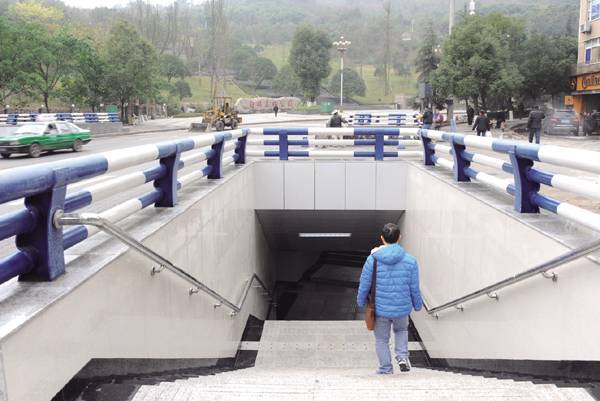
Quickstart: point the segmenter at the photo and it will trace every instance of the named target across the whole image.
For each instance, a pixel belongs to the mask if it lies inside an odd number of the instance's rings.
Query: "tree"
[[[8,20],[4,18],[0,18],[0,103],[3,103],[10,96],[17,93],[27,93],[31,84],[31,78],[32,66],[35,59],[31,52],[27,42],[23,40],[23,36],[21,30],[21,25],[12,23]]]
[[[192,97],[192,92],[189,83],[184,80],[180,80],[175,83],[175,93],[179,98],[182,102],[183,98],[187,98]]]
[[[549,36],[538,34],[532,34],[524,44],[521,57],[520,72],[524,79],[522,91],[522,97],[535,100],[544,95],[554,96],[561,93],[569,91],[570,67],[576,63],[577,53],[577,41],[574,37],[566,36]]]
[[[434,30],[432,21],[430,19],[426,26],[425,35],[422,44],[417,53],[417,57],[415,61],[415,67],[420,81],[429,83],[431,75],[438,67],[440,60],[439,48],[437,37]]]
[[[243,74],[248,72],[244,68],[247,63],[251,62],[256,59],[258,55],[254,49],[248,46],[240,46],[234,50],[228,60],[229,68],[234,71],[235,77],[242,80],[249,78],[243,76]]]
[[[264,80],[272,80],[277,74],[277,69],[273,62],[269,59],[264,57],[257,57],[246,62],[239,75],[245,79],[251,80],[255,85],[255,90],[260,87]]]
[[[321,81],[329,76],[331,69],[329,62],[330,56],[331,41],[327,34],[309,26],[305,26],[298,29],[295,33],[290,54],[290,64],[294,72],[299,79],[301,87],[306,97],[313,101],[319,95]]]
[[[112,97],[120,103],[121,109],[121,117],[123,121],[128,121],[129,114],[127,105],[135,98],[153,97],[157,94],[158,76],[158,59],[155,49],[140,36],[132,25],[123,21],[112,26],[108,43],[108,54],[107,58],[108,70],[107,78],[109,85],[108,90]]]
[[[43,99],[46,110],[50,111],[49,99],[58,94],[61,80],[73,72],[77,53],[81,46],[81,40],[74,36],[68,28],[63,23],[63,14],[61,10],[35,1],[24,1],[13,5],[10,9],[10,15],[18,29],[19,51],[24,52],[16,57],[26,61],[29,67],[24,70],[27,71],[27,85],[33,93],[39,94]]]
[[[82,42],[65,29],[62,29],[56,33],[51,33],[43,29],[31,25],[28,31],[28,40],[36,60],[31,79],[31,88],[42,96],[46,110],[50,113],[49,99],[54,96],[59,94],[59,85],[60,81],[76,69],[76,61],[77,55],[81,48]]]
[[[355,96],[365,96],[366,90],[366,85],[364,81],[356,71],[350,68],[344,68],[344,96],[350,97]],[[341,79],[339,71],[332,76],[329,86],[329,91],[333,93],[340,93],[340,85]]]
[[[384,96],[388,96],[391,92],[390,75],[391,53],[390,45],[391,37],[391,0],[384,0],[383,5],[384,10],[385,14],[384,25],[384,50],[383,65],[384,87]]]
[[[519,47],[520,38],[524,35],[520,22],[508,17],[496,14],[484,16],[474,16],[466,18],[460,25],[455,26],[451,36],[446,42],[443,49],[443,56],[439,67],[432,75],[433,88],[445,97],[452,95],[462,99],[473,100],[475,106],[485,109],[492,104],[502,106],[507,103],[509,98],[518,92],[523,81],[517,65],[513,59]]]
[[[32,23],[49,27],[56,28],[64,16],[62,11],[57,8],[44,5],[42,2],[36,1],[22,1],[14,4],[11,8],[11,15],[21,22],[30,24]]]
[[[216,97],[220,89],[225,93],[225,84],[224,71],[226,55],[225,54],[227,48],[226,44],[228,39],[228,26],[224,4],[224,0],[210,0],[205,3],[207,18],[209,41],[207,54],[207,58],[209,62],[209,68],[211,88],[210,93],[212,98]]]
[[[163,54],[160,58],[160,73],[167,78],[167,82],[170,83],[172,79],[176,77],[182,79],[183,79],[190,74],[185,64],[179,57],[169,54]]]
[[[107,75],[108,71],[107,62],[105,56],[97,52],[91,44],[87,42],[82,42],[76,55],[75,61],[76,63],[72,74],[64,78],[62,82],[62,96],[66,102],[70,102],[86,104],[94,111],[104,102],[108,95],[108,88]]]
[[[293,96],[298,94],[302,92],[300,81],[289,64],[285,64],[279,71],[275,77],[273,81],[273,88],[280,93],[287,95]]]

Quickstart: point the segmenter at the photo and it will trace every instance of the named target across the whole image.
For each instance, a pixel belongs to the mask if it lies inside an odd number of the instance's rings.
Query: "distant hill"
[[[382,13],[382,0],[240,0],[230,3],[231,15],[232,20],[246,23],[253,22],[252,26],[240,27],[244,33],[253,28],[254,34],[246,37],[257,38],[264,30],[267,37],[260,39],[277,43],[287,42],[292,34],[291,29],[302,23],[320,24],[323,29],[335,32],[345,25],[353,25],[358,27],[362,24],[374,22]],[[512,0],[476,0],[477,12],[485,14],[497,12],[525,20],[528,30],[551,34],[576,34],[579,12],[579,0],[538,0],[534,1]],[[447,32],[449,5],[448,0],[392,0],[392,11],[396,22],[403,27],[414,26],[416,31],[426,20],[432,20],[440,33]],[[458,20],[468,7],[469,0],[456,0],[456,9]],[[377,30],[381,25],[371,24],[370,29]]]

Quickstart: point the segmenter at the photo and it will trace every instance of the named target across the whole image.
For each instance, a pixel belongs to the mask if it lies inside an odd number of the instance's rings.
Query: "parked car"
[[[86,144],[91,141],[91,135],[89,130],[85,130],[80,128],[73,123],[60,121],[54,121],[50,122],[29,123],[19,126],[12,134],[0,136],[0,156],[3,158],[8,158],[13,154],[27,154],[34,158],[39,157],[42,152],[63,149],[71,149],[76,152],[81,151],[84,144]]]
[[[548,112],[543,122],[543,132],[547,134],[562,135],[560,134],[573,135],[578,135],[579,131],[579,120],[577,114],[572,110],[555,110],[550,112]]]

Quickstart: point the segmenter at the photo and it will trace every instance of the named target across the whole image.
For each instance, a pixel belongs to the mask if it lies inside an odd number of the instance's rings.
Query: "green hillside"
[[[182,101],[195,104],[204,103],[210,103],[210,77],[202,76],[203,77],[195,76],[186,79],[190,86],[193,96],[190,98],[184,98]],[[237,98],[249,96],[240,87],[229,81],[226,85],[225,92],[226,90],[225,96],[231,96],[235,101]]]

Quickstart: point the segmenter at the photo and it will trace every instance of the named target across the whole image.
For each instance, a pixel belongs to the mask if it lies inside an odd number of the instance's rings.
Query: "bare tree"
[[[208,12],[209,52],[208,50],[211,90],[211,95],[213,99],[218,94],[224,95],[225,91],[224,67],[228,28],[225,16],[224,4],[225,0],[210,0],[207,4],[209,9]]]
[[[384,61],[383,69],[384,81],[384,95],[387,96],[391,94],[390,72],[391,56],[390,44],[391,38],[391,0],[383,0],[383,6],[385,14],[384,21]]]
[[[173,32],[177,24],[176,18],[176,2],[167,8],[167,12],[163,12],[163,8],[161,6],[149,4],[143,0],[136,0],[135,3],[131,3],[133,17],[133,21],[137,30],[141,36],[154,46],[158,51],[161,56],[167,49],[172,40]]]

